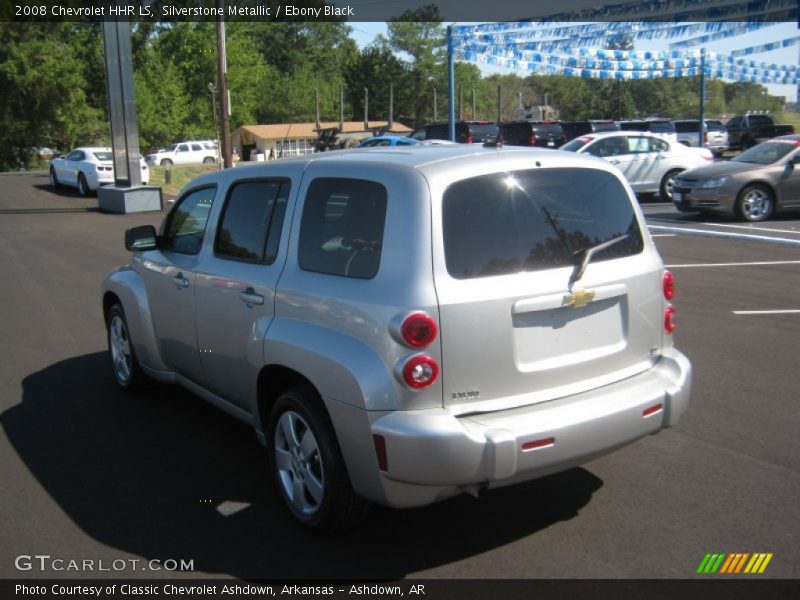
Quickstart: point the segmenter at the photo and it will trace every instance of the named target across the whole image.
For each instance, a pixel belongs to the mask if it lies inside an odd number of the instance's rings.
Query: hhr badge
[[[563,302],[563,306],[568,306],[576,308],[584,307],[595,299],[595,292],[591,291],[587,292],[586,290],[580,289],[565,295]]]

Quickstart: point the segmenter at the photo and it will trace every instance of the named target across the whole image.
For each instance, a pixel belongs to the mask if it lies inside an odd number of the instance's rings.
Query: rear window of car
[[[488,141],[492,141],[499,135],[499,127],[495,124],[469,124],[469,131],[475,143]]]
[[[561,146],[560,150],[564,151],[568,151],[577,152],[581,148],[591,141],[594,138],[584,137],[578,137]]]
[[[654,133],[675,133],[676,130],[672,122],[651,122],[649,130]]]
[[[676,132],[681,133],[694,133],[698,132],[699,128],[699,121],[675,121],[674,125]]]
[[[620,129],[617,124],[612,121],[606,122],[592,122],[593,131],[597,132],[610,131],[616,131]]]
[[[382,184],[367,180],[343,178],[317,178],[309,185],[300,226],[298,262],[301,268],[309,271],[354,278],[369,279],[375,276],[379,269],[383,239],[387,201],[387,190]]]
[[[111,152],[103,151],[99,151],[101,152],[93,152],[94,155],[97,160],[102,161],[111,161],[113,156]]]
[[[563,130],[561,125],[557,123],[553,123],[551,124],[534,124],[533,128],[535,132],[540,135],[544,135],[563,136]]]
[[[643,251],[643,238],[630,200],[621,182],[612,174],[602,170],[571,168],[554,168],[497,173],[466,179],[453,184],[446,190],[443,199],[443,230],[446,266],[449,274],[455,279],[469,279],[570,266],[580,259],[582,251],[620,237],[618,242],[595,254],[593,262],[634,255]]]

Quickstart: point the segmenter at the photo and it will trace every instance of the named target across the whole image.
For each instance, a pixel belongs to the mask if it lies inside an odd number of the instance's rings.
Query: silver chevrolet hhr
[[[326,153],[216,172],[196,179],[184,189],[159,231],[147,225],[126,231],[126,247],[133,251],[131,263],[110,273],[101,289],[114,375],[122,388],[137,389],[145,378],[177,383],[252,426],[268,449],[271,475],[292,516],[307,526],[325,530],[345,528],[358,519],[367,501],[395,507],[422,506],[463,492],[475,494],[573,467],[678,422],[690,399],[691,365],[674,346],[673,277],[663,266],[628,183],[614,167],[603,160],[559,151],[461,146],[433,146]]]

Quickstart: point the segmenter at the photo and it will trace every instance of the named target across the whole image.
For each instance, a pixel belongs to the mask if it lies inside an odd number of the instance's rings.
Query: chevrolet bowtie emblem
[[[596,292],[592,291],[587,292],[586,290],[580,289],[566,295],[563,301],[563,305],[578,308],[585,306],[594,300]]]

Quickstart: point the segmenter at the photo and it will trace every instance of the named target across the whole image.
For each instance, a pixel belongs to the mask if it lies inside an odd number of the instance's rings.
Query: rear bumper
[[[371,433],[385,438],[388,470],[380,472],[383,498],[370,498],[395,507],[418,506],[462,492],[489,487],[497,487],[536,478],[576,466],[676,423],[688,406],[691,386],[691,364],[678,350],[669,349],[654,367],[646,372],[617,383],[582,394],[521,408],[458,418],[443,410],[391,412],[371,421]]]

